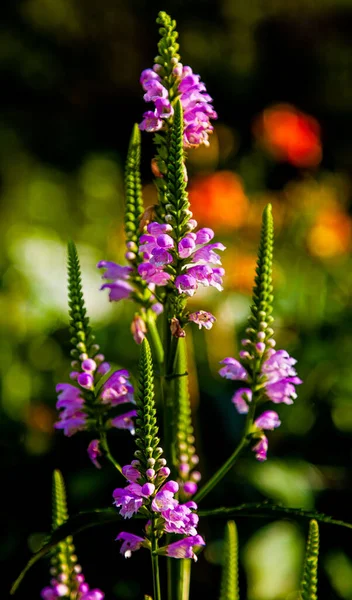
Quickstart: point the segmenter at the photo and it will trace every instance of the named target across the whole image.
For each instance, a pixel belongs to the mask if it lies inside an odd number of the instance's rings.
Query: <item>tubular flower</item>
[[[69,437],[80,431],[90,429],[90,422],[95,421],[96,415],[97,399],[99,403],[99,411],[103,405],[106,409],[104,415],[107,426],[123,429],[127,429],[134,434],[134,423],[133,418],[137,415],[135,410],[126,412],[108,420],[110,410],[121,404],[130,403],[134,404],[134,390],[129,381],[129,373],[125,370],[115,371],[102,386],[99,395],[95,395],[95,386],[103,375],[110,371],[110,364],[106,362],[103,354],[99,353],[99,345],[93,347],[94,358],[89,358],[84,352],[79,356],[79,360],[72,361],[71,365],[74,369],[70,374],[71,379],[75,381],[76,385],[61,383],[55,387],[59,397],[55,407],[59,410],[59,420],[53,426],[57,429],[63,429],[65,435]],[[95,439],[88,445],[88,454],[95,467],[100,468],[98,457],[102,455],[99,445],[99,440]]]
[[[206,88],[199,75],[195,75],[190,67],[177,62],[172,71],[173,84],[175,88],[174,97],[180,97],[184,116],[184,134],[183,139],[184,147],[196,147],[202,144],[209,146],[209,135],[214,129],[209,119],[217,119],[217,115],[211,103],[212,99],[206,92]],[[148,111],[143,114],[143,120],[139,126],[140,129],[149,132],[155,132],[165,127],[165,121],[172,117],[174,110],[170,100],[169,91],[164,80],[158,74],[159,65],[154,65],[153,69],[147,69],[142,72],[140,82],[145,93],[143,97],[145,101],[154,103],[154,111]]]
[[[213,315],[209,312],[202,310],[192,313],[188,316],[189,321],[196,323],[199,327],[200,330],[203,327],[208,330],[212,328],[213,324],[216,320],[215,316]]]
[[[195,545],[204,545],[202,538],[197,533],[198,517],[196,513],[197,505],[192,500],[181,505],[175,496],[179,490],[179,484],[172,480],[165,481],[171,472],[166,465],[165,459],[156,460],[152,459],[153,466],[144,471],[140,460],[134,460],[130,465],[126,465],[121,469],[129,484],[124,488],[116,488],[113,493],[114,503],[119,509],[120,514],[125,518],[130,518],[142,509],[143,514],[153,518],[158,536],[162,537],[165,533],[173,533],[186,536],[182,541],[182,548],[187,548],[188,556],[194,558],[191,548]],[[130,557],[132,551],[137,550],[143,546],[146,547],[150,546],[147,523],[146,532],[146,538],[144,538],[123,532],[118,535],[116,540],[124,540],[120,551],[126,557]],[[181,550],[168,555],[178,558],[184,557],[183,552],[187,551]],[[194,539],[201,539],[202,543],[197,544]]]
[[[297,361],[284,350],[275,351],[271,346],[266,350],[262,340],[261,332],[259,332],[259,340],[255,345],[248,339],[242,340],[242,346],[249,349],[240,351],[241,360],[248,366],[248,370],[237,360],[231,357],[225,358],[221,363],[225,365],[219,372],[222,377],[237,381],[246,382],[248,387],[242,387],[235,392],[232,401],[240,414],[247,414],[249,410],[249,404],[253,402],[254,393],[261,395],[264,400],[269,400],[276,404],[280,403],[291,404],[297,396],[294,385],[302,384],[302,380],[298,377],[294,366]],[[255,420],[252,432],[258,438],[258,429],[260,433],[260,439],[253,448],[256,453],[256,458],[261,461],[267,460],[268,441],[262,430],[272,430],[280,426],[281,422],[277,413],[269,410],[265,412]],[[250,367],[253,357],[249,352],[255,352],[263,358],[258,379],[254,387],[252,387],[253,382],[250,372]]]
[[[138,267],[139,274],[147,283],[153,283],[158,286],[163,286],[170,282],[172,282],[180,294],[184,293],[192,297],[200,285],[207,287],[212,286],[221,291],[222,287],[222,277],[225,271],[220,267],[210,265],[221,265],[221,259],[215,250],[225,251],[225,246],[221,243],[208,243],[214,236],[214,232],[208,228],[201,229],[197,232],[190,231],[176,245],[175,234],[171,225],[152,222],[147,225],[147,234],[141,236],[139,251],[144,261]],[[209,329],[216,318],[204,311],[200,311],[191,319]],[[181,273],[175,277],[175,265],[183,262]],[[194,228],[194,223],[190,226]]]
[[[197,559],[197,556],[193,550],[201,546],[205,546],[205,542],[203,538],[199,535],[195,535],[177,541],[159,550],[159,554],[165,554],[168,556],[176,558],[192,558],[196,563]]]

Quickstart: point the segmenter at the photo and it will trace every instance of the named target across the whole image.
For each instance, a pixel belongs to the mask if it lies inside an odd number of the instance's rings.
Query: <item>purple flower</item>
[[[152,502],[151,506],[153,511],[157,512],[161,512],[177,506],[179,502],[174,498],[174,494],[178,491],[179,487],[178,483],[172,480],[170,480],[162,486],[155,496]]]
[[[131,266],[123,266],[110,261],[106,261],[102,260],[97,264],[97,268],[105,268],[106,270],[102,276],[104,279],[108,279],[112,280],[121,279],[126,280],[129,276],[133,270]]]
[[[156,266],[151,264],[147,262],[148,263],[141,263],[138,267],[138,272],[141,277],[148,283],[154,283],[155,285],[162,286],[166,285],[171,277],[169,273],[164,272],[161,268],[157,268]]]
[[[159,117],[162,118],[168,118],[173,115],[174,111],[174,110],[168,99],[161,97],[162,98],[157,98],[155,101],[155,105],[156,111]]]
[[[100,469],[101,467],[100,463],[97,460],[99,456],[102,456],[102,453],[99,447],[100,443],[98,439],[93,439],[90,443],[87,450],[89,458],[96,467]]]
[[[115,539],[123,542],[121,546],[120,552],[126,557],[124,558],[130,558],[133,551],[139,550],[142,546],[148,543],[146,539],[127,532],[121,532]]]
[[[168,533],[175,533],[180,534],[195,535],[197,534],[196,527],[198,524],[199,518],[197,514],[192,512],[189,507],[180,504],[176,506],[162,511],[161,514],[165,521],[165,531]]]
[[[152,251],[152,255],[150,259],[150,264],[151,264],[156,267],[162,267],[173,262],[173,258],[171,254],[166,250],[162,248],[154,248]]]
[[[161,98],[165,99],[168,98],[168,90],[156,79],[154,79],[149,81],[144,84],[144,89],[146,90],[146,94],[144,94],[143,99],[147,102],[155,102]]]
[[[128,402],[134,403],[134,399],[133,394],[134,390],[132,385],[128,382],[129,374],[127,370],[118,370],[113,373],[103,385],[101,395],[100,393],[100,398],[103,404],[110,404],[113,406]]]
[[[122,472],[123,474],[130,483],[137,483],[139,478],[141,477],[141,475],[135,465],[129,464],[131,465],[126,465],[122,467]]]
[[[256,454],[257,461],[258,460],[262,462],[266,460],[267,458],[268,442],[267,438],[264,434],[259,441],[252,449]]]
[[[150,235],[156,237],[157,237],[162,234],[165,233],[172,231],[172,229],[171,225],[163,223],[161,224],[157,222],[153,221],[155,222],[150,222],[147,226],[147,230]]]
[[[160,77],[156,72],[151,69],[145,69],[141,74],[140,78],[140,82],[143,87],[147,83],[153,80],[160,81]]]
[[[189,275],[185,274],[186,275],[180,275],[176,277],[175,284],[176,288],[178,289],[179,293],[185,293],[190,296],[193,296],[197,288],[197,282],[195,278]]]
[[[196,536],[191,536],[170,544],[164,548],[162,553],[164,553],[168,556],[176,558],[192,558],[197,562],[197,557],[193,549],[199,546],[205,546],[204,539],[199,535],[194,535]]]
[[[82,391],[70,384],[63,383],[56,386],[56,391],[60,393],[56,405],[57,410],[62,409],[59,415],[59,421],[54,424],[55,429],[64,429],[64,435],[70,437],[78,431],[86,429],[86,422],[87,416],[83,410],[84,406],[84,399],[81,395]]]
[[[137,484],[131,484],[125,488],[116,488],[113,493],[114,502],[117,507],[121,506],[120,513],[124,518],[131,518],[133,514],[137,513],[139,509],[143,504],[143,498],[141,492],[141,487]],[[136,488],[132,486],[138,486],[138,493],[136,493]]]
[[[94,377],[89,373],[85,372],[78,374],[77,381],[81,387],[88,390],[93,389],[94,385]]]
[[[143,120],[139,126],[140,130],[144,130],[148,132],[153,132],[157,131],[161,129],[163,124],[162,120],[160,119],[156,110],[154,112],[152,111],[146,111],[143,115],[144,119]]]
[[[134,410],[128,412],[111,419],[111,426],[115,427],[119,429],[128,429],[131,433],[133,436],[135,432],[135,425],[133,419],[133,418],[137,416],[137,412]]]
[[[110,289],[109,296],[109,301],[118,301],[122,299],[129,298],[134,289],[127,281],[121,280],[117,280],[112,283],[103,284],[100,289]]]
[[[88,591],[82,595],[79,596],[79,600],[104,600],[105,596],[105,594],[100,590],[96,588]]]
[[[226,249],[226,248],[222,243],[218,242],[217,243],[209,244],[197,250],[196,251],[193,256],[193,261],[196,262],[206,263],[221,264],[221,260],[219,255],[214,252],[214,248],[222,251]]]
[[[219,374],[223,377],[227,379],[238,380],[248,380],[248,374],[245,368],[241,364],[240,362],[233,358],[228,357],[219,362],[222,364],[225,364],[225,366],[219,370]]]
[[[212,328],[213,324],[216,320],[215,316],[211,314],[212,313],[205,311],[201,310],[194,313],[191,313],[188,318],[190,322],[191,321],[195,323],[199,326],[199,330],[203,327],[208,330]]]
[[[196,237],[196,244],[202,244],[209,243],[214,236],[215,235],[213,230],[209,228],[202,228],[197,232]]]
[[[280,426],[281,422],[278,415],[275,411],[270,411],[265,411],[265,412],[255,420],[255,425],[260,429],[268,430],[272,430]]]
[[[191,236],[192,235],[188,234],[182,239],[180,241],[178,245],[178,252],[180,256],[182,259],[187,258],[192,254],[196,246],[196,242],[195,241]]]
[[[197,484],[195,482],[191,481],[188,481],[184,483],[183,488],[184,493],[191,496],[195,494],[198,488]]]
[[[135,315],[132,321],[131,326],[131,330],[134,340],[137,344],[141,344],[143,341],[147,332],[147,330],[145,322],[143,318],[139,315]]]
[[[247,414],[249,409],[248,403],[252,401],[252,390],[248,388],[241,388],[237,390],[232,398],[232,402],[233,402],[239,414]]]
[[[297,377],[296,369],[292,366],[297,362],[294,358],[290,357],[288,353],[284,350],[273,351],[271,348],[268,352],[269,358],[263,363],[261,373],[266,378],[265,387],[265,392],[269,399],[275,403],[279,403],[292,404],[297,395],[294,386],[302,383],[301,379]]]

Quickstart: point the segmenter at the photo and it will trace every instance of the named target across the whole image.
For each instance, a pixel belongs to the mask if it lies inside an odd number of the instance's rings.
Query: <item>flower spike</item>
[[[140,151],[141,140],[140,131],[137,124],[135,124],[132,132],[126,161],[125,174],[125,228],[127,252],[126,259],[133,263],[135,263],[137,247],[139,236],[138,230],[143,211],[143,203],[141,191],[140,166],[141,149]]]
[[[239,600],[238,569],[238,537],[236,525],[234,521],[228,521],[226,525],[224,545],[223,556],[223,563],[221,583],[221,591],[219,600]]]

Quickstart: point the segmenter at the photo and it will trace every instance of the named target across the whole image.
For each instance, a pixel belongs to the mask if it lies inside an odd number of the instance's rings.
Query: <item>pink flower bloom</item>
[[[114,503],[117,507],[121,506],[120,513],[124,518],[131,518],[133,514],[137,513],[139,509],[143,504],[143,498],[141,492],[141,487],[136,484],[132,484],[124,488],[116,488],[113,492]],[[134,487],[131,486],[138,486],[139,490]],[[138,494],[135,492],[138,491]]]
[[[223,251],[227,248],[220,242],[204,246],[204,247],[199,249],[194,253],[193,257],[193,261],[196,262],[208,263],[219,264],[221,265],[221,260],[219,255],[213,251],[216,249]]]
[[[94,380],[93,376],[89,373],[85,372],[78,374],[77,381],[82,388],[89,390],[93,388]]]
[[[264,434],[263,436],[259,441],[252,449],[256,454],[257,461],[258,460],[262,462],[266,460],[267,458],[268,442],[267,438]]]
[[[168,545],[165,549],[166,555],[171,557],[178,558],[191,558],[197,561],[197,557],[194,552],[194,548],[198,548],[200,546],[205,546],[204,539],[199,535],[195,535],[183,539]]]
[[[183,487],[183,491],[188,495],[194,495],[196,492],[198,488],[197,484],[195,482],[191,481],[188,481],[184,483]]]
[[[102,456],[102,453],[99,447],[99,439],[95,439],[90,442],[90,443],[87,450],[89,458],[96,467],[100,469],[101,467],[100,463],[97,460],[99,456]]]
[[[129,482],[137,483],[139,478],[141,477],[141,475],[137,468],[133,465],[132,464],[130,465],[126,465],[122,467],[122,472],[123,474]]]
[[[190,296],[193,296],[197,288],[197,283],[195,278],[189,275],[185,274],[177,277],[176,276],[175,285],[177,289],[178,289],[179,293],[185,293]]]
[[[174,494],[178,491],[179,487],[178,483],[174,481],[170,480],[162,486],[155,496],[152,502],[151,506],[153,511],[157,512],[161,512],[174,507],[178,505],[178,501],[174,498]]]
[[[143,120],[139,126],[139,129],[143,131],[144,130],[148,132],[154,132],[160,130],[162,127],[163,123],[158,114],[156,110],[154,112],[152,111],[146,111],[143,115],[144,119]]]
[[[150,235],[156,237],[157,237],[162,234],[165,233],[172,231],[172,229],[171,225],[163,223],[161,224],[157,222],[153,221],[155,222],[150,222],[147,226],[147,230]]]
[[[133,419],[133,418],[137,416],[137,412],[134,410],[128,412],[111,419],[111,426],[115,427],[119,429],[128,429],[131,433],[133,436],[135,432],[135,425]]]
[[[192,254],[196,246],[196,242],[195,241],[190,235],[186,235],[183,239],[181,239],[178,245],[178,251],[179,255],[182,259],[187,258]]]
[[[252,393],[251,389],[247,388],[241,388],[236,391],[232,399],[232,403],[233,402],[239,414],[247,414],[249,409],[248,403],[252,401]]]
[[[213,239],[215,234],[213,230],[209,228],[202,228],[197,232],[196,237],[196,244],[201,244],[208,243]]]
[[[190,322],[191,321],[195,323],[199,326],[199,330],[203,327],[208,330],[212,328],[213,324],[216,320],[215,316],[211,314],[212,313],[205,311],[201,310],[194,313],[191,313],[188,318]]]
[[[110,289],[109,296],[109,300],[112,301],[120,301],[118,300],[129,298],[134,289],[128,282],[121,280],[116,280],[115,282],[102,285],[100,289]]]
[[[147,332],[147,330],[145,322],[143,318],[139,315],[135,315],[132,321],[131,326],[131,330],[134,340],[137,344],[141,344],[143,341]]]
[[[162,517],[165,519],[165,531],[169,533],[185,534],[190,535],[196,535],[197,533],[196,529],[199,519],[198,515],[192,512],[188,506],[179,504],[179,505],[161,512]]]
[[[219,374],[223,377],[227,379],[238,380],[248,380],[248,374],[245,368],[241,364],[240,362],[233,358],[229,357],[220,361],[221,364],[225,364],[225,366],[219,370]]]
[[[124,280],[128,279],[129,275],[133,271],[132,267],[128,266],[123,266],[110,261],[106,261],[102,260],[96,265],[99,269],[103,268],[106,269],[105,273],[101,276],[105,279],[115,280],[120,279]]]
[[[100,398],[103,404],[107,404],[109,403],[113,406],[128,402],[134,403],[134,399],[133,394],[134,390],[132,385],[128,382],[129,374],[127,370],[118,370],[113,373],[103,385],[101,395],[100,393]]]
[[[115,539],[123,542],[121,546],[120,552],[126,557],[124,558],[130,558],[133,551],[139,550],[142,546],[147,544],[147,540],[143,538],[127,532],[121,532]]]
[[[269,411],[266,411],[255,420],[255,424],[258,428],[266,430],[272,430],[280,426],[281,422],[278,415],[275,411]]]

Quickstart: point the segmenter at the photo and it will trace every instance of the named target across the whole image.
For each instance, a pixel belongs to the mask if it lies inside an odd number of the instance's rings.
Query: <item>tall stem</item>
[[[155,316],[150,314],[150,312],[148,309],[147,316],[147,323],[150,342],[155,360],[158,367],[159,375],[160,377],[163,373],[164,363],[164,351],[162,342],[156,325]]]
[[[229,458],[222,466],[198,492],[193,499],[197,504],[216,486],[231,468],[234,464],[242,450],[248,445],[249,441],[246,437],[243,437],[241,441],[233,453]]]
[[[115,460],[110,451],[108,443],[107,438],[106,432],[104,430],[100,430],[100,443],[101,447],[103,450],[106,457],[119,472],[122,473],[122,469],[119,463]]]
[[[153,587],[153,600],[161,600],[160,583],[159,564],[158,560],[159,560],[158,554],[156,553],[158,548],[158,542],[157,538],[155,534],[154,523],[154,519],[152,519],[152,544],[151,559],[152,565]]]

